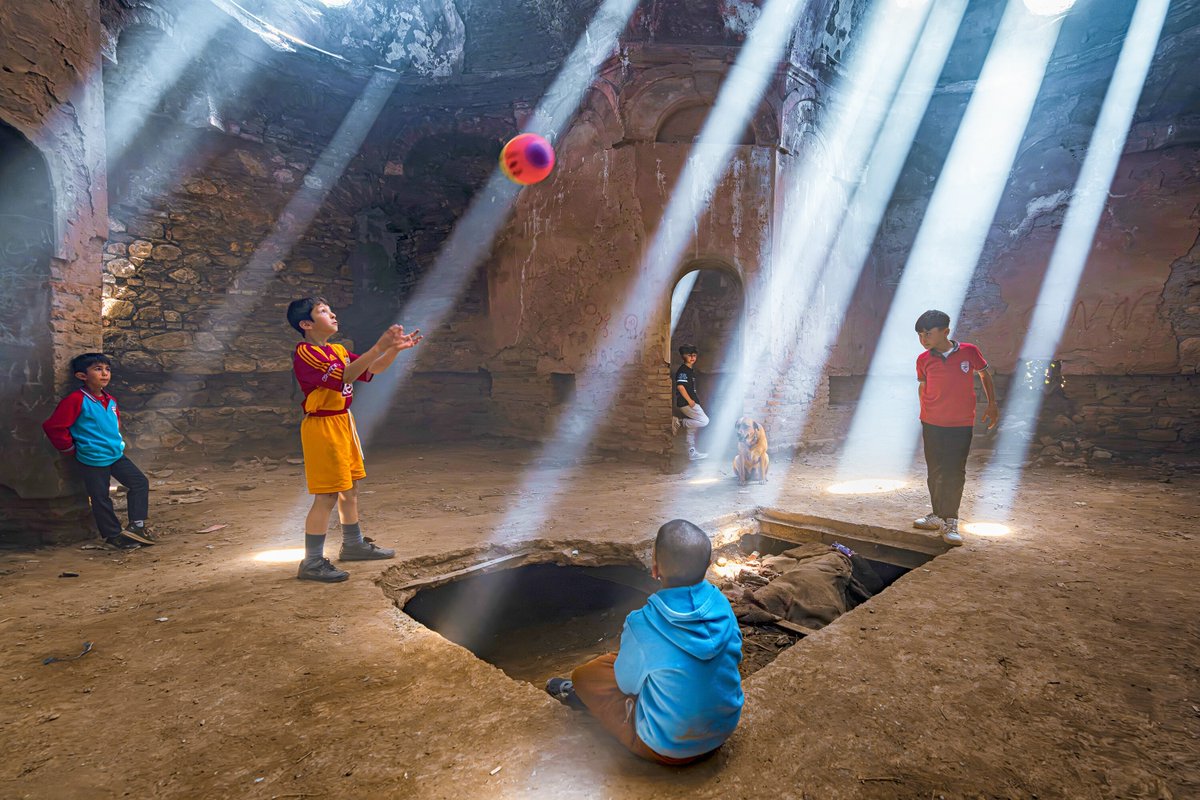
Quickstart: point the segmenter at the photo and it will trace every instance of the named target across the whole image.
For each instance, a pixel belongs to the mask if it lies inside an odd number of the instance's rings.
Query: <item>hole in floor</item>
[[[538,557],[530,550],[430,576],[431,563],[403,573],[408,583],[393,586],[391,595],[409,616],[504,671],[509,677],[542,686],[547,678],[565,674],[591,658],[617,649],[625,617],[661,587],[642,565],[577,566],[542,563],[507,566],[503,563]],[[935,536],[791,514],[786,520],[765,516],[739,517],[715,537],[714,564],[707,577],[726,594],[738,615],[744,643],[741,671],[745,678],[767,665],[791,645],[868,601],[909,572],[949,549]],[[831,548],[836,541],[856,553],[849,560]]]
[[[588,567],[535,564],[467,577],[417,592],[403,607],[404,613],[504,671],[509,677],[542,686],[549,677],[568,674],[573,668],[601,654],[616,650],[625,616],[642,605],[659,586],[641,566],[612,566]]]
[[[873,529],[871,538],[863,537],[864,527],[825,519],[818,525],[791,524],[769,519],[758,519],[759,532],[747,533],[714,550],[714,565],[709,574],[733,605],[743,636],[742,677],[746,677],[763,668],[789,647],[878,595],[914,568],[920,567],[948,548],[938,539],[908,532]],[[844,546],[844,553],[834,548],[835,544]]]

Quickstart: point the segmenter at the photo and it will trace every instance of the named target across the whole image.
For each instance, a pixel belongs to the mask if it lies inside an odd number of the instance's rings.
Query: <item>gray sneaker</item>
[[[393,558],[396,550],[377,546],[372,539],[364,537],[363,542],[359,544],[348,545],[343,543],[339,553],[339,561],[353,561],[376,560]]]
[[[695,447],[689,448],[688,457],[690,461],[699,461],[707,458],[709,454],[699,452]]]
[[[328,559],[321,557],[312,559],[306,558],[300,563],[297,579],[331,583],[348,580],[349,573],[335,567]]]
[[[936,514],[930,513],[914,521],[913,527],[924,530],[935,530],[940,531],[945,527],[946,522]]]
[[[945,521],[945,526],[942,532],[942,537],[943,541],[953,546],[959,546],[963,544],[963,539],[958,529],[958,520],[954,518],[950,518]]]

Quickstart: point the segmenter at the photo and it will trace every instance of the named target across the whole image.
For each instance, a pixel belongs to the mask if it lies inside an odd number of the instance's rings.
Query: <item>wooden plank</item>
[[[818,632],[816,629],[812,629],[798,624],[785,619],[774,620],[772,624],[787,631],[804,636],[812,635]]]
[[[435,576],[414,580],[397,588],[397,591],[406,591],[412,589],[417,589],[434,584],[446,582],[468,575],[486,570],[499,565],[525,559],[532,553],[526,552],[520,552],[503,556],[484,562],[447,573]]]

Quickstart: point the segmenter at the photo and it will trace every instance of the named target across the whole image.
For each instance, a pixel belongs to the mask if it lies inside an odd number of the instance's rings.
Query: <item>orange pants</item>
[[[614,668],[617,653],[611,653],[601,656],[575,669],[571,676],[575,693],[601,725],[623,745],[639,757],[665,765],[686,765],[705,758],[714,751],[683,759],[667,757],[656,752],[641,740],[636,731],[635,712],[636,697],[624,694],[617,685]]]

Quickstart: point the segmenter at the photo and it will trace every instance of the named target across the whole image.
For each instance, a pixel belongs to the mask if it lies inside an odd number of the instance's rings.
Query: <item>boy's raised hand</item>
[[[403,327],[399,325],[392,325],[383,333],[376,344],[376,346],[380,351],[384,351],[395,348],[402,341],[404,334]]]
[[[408,349],[417,345],[423,338],[419,329],[415,329],[412,333],[407,334],[403,334],[403,327],[400,325],[402,331],[401,342],[396,348],[400,350]]]

